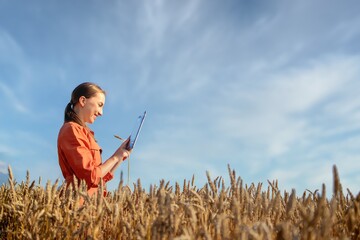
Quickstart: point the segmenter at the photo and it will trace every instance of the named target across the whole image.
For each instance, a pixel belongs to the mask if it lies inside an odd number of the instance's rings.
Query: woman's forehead
[[[99,92],[95,94],[91,97],[95,99],[93,100],[102,101],[100,102],[105,102],[105,94],[100,92]]]

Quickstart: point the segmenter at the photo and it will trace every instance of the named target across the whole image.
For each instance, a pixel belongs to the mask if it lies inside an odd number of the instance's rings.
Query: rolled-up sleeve
[[[114,177],[113,173],[110,172],[106,174],[103,178],[104,182],[107,182],[113,179]]]

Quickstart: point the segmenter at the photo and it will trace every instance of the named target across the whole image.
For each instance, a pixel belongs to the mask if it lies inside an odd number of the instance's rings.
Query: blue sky
[[[139,177],[147,190],[150,184],[158,184],[160,179],[181,183],[195,175],[197,185],[202,186],[206,180],[206,170],[214,177],[221,176],[228,180],[227,163],[248,184],[278,179],[281,190],[296,189],[300,195],[305,189],[316,190],[325,182],[329,192],[332,188],[332,165],[337,164],[343,186],[356,194],[360,187],[360,29],[359,1],[353,0],[345,2],[332,0],[274,1],[199,0],[169,1],[36,1],[31,2],[0,0],[0,106],[2,110],[0,124],[0,171],[6,173],[7,165],[11,165],[18,181],[24,179],[28,169],[33,179],[54,180],[62,177],[57,160],[56,144],[57,134],[63,122],[63,111],[70,98],[71,91],[81,82],[89,81],[97,83],[108,92],[103,116],[91,126],[103,151],[103,159],[107,159],[115,150],[119,143],[114,134],[126,137],[133,127],[136,116],[147,109],[148,115],[130,161],[130,179],[134,183]],[[117,187],[121,170],[127,179],[127,162],[118,171],[109,188]]]

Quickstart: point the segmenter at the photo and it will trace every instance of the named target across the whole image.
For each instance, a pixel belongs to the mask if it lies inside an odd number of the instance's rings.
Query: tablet
[[[134,147],[139,135],[141,129],[146,115],[146,110],[142,115],[138,116],[135,126],[129,138],[130,138],[129,143],[127,147],[128,150],[132,150]]]

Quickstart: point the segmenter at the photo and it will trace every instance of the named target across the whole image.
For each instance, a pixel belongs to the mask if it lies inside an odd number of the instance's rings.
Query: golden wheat
[[[44,189],[39,178],[38,185],[34,181],[30,183],[30,177],[28,172],[24,182],[17,183],[9,166],[9,183],[0,187],[0,239],[178,239],[325,239],[360,239],[360,194],[355,195],[348,190],[345,197],[340,181],[338,172],[335,165],[333,169],[334,183],[332,196],[329,200],[326,196],[326,188],[323,184],[321,191],[312,192],[308,190],[299,197],[295,191],[281,193],[277,181],[268,181],[268,187],[263,189],[263,183],[246,185],[229,166],[230,186],[226,186],[224,179],[220,177],[212,179],[209,173],[206,173],[208,181],[202,188],[197,188],[194,183],[194,175],[191,181],[184,180],[182,191],[179,183],[175,183],[174,190],[170,183],[162,179],[158,185],[151,185],[148,193],[144,190],[139,179],[132,190],[121,181],[117,189],[104,197],[100,194],[92,198],[87,196],[85,182],[75,183],[75,189],[66,188],[64,184],[60,185],[58,181],[53,184],[47,182]],[[79,204],[81,198],[84,202],[83,206]]]

